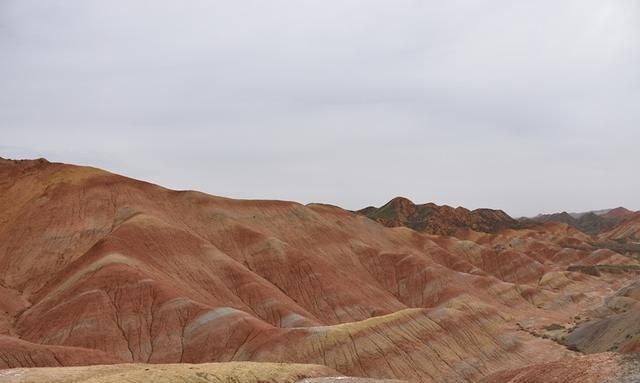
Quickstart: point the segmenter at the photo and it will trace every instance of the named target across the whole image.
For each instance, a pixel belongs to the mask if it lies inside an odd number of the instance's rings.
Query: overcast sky
[[[621,205],[640,210],[640,1],[624,0],[529,1],[277,0],[138,1],[71,0],[1,0],[0,5],[0,156],[12,158],[45,157],[53,161],[91,165],[177,189],[194,189],[229,197],[325,202],[351,209],[382,204],[396,195],[455,206],[501,208],[515,216],[566,210],[580,211]]]

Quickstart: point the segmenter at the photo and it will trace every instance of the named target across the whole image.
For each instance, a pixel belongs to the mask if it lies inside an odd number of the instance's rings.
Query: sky
[[[331,203],[351,210],[383,203],[396,196],[454,206],[500,208],[517,217],[560,211],[581,211],[621,206],[640,211],[640,2],[629,0],[448,1],[406,0],[183,0],[1,0],[0,5],[0,156],[7,158],[46,158],[52,161],[94,166],[175,189],[192,189],[227,197]]]

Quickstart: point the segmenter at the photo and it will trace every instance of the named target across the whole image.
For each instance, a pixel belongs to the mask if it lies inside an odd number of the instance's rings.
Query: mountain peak
[[[386,205],[395,206],[415,206],[415,203],[406,197],[398,196],[396,197],[395,197],[385,204],[386,207]]]
[[[623,218],[630,215],[634,214],[634,212],[624,207],[620,206],[620,207],[615,208],[608,211],[608,212],[603,215],[603,217],[610,218]]]

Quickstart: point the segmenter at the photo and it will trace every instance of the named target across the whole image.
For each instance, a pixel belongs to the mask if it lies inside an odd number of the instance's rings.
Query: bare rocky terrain
[[[409,204],[401,198],[386,206],[381,219],[331,206],[280,201],[235,200],[192,191],[174,191],[97,169],[37,160],[0,160],[0,368],[0,381],[47,382],[168,381],[288,381],[335,378],[396,379],[414,382],[536,382],[547,376],[570,382],[600,382],[604,371],[625,371],[625,375],[608,374],[607,379],[637,378],[638,331],[626,331],[621,339],[616,328],[632,329],[637,317],[638,254],[634,249],[640,227],[634,214],[604,233],[588,234],[565,223],[547,222],[524,227],[501,211],[474,211]]]

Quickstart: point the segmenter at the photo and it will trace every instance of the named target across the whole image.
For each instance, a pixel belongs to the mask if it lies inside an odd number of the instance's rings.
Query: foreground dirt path
[[[73,382],[98,383],[114,383],[118,382],[129,383],[155,382],[160,383],[239,382],[245,383],[270,382],[296,382],[307,377],[341,376],[338,372],[327,367],[319,365],[240,362],[231,362],[229,363],[183,364],[162,364],[158,365],[140,364],[127,364],[75,367],[37,368],[20,368],[0,371],[0,382],[5,383],[69,383]]]

